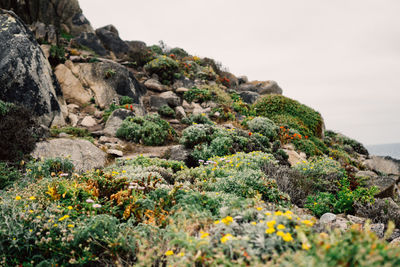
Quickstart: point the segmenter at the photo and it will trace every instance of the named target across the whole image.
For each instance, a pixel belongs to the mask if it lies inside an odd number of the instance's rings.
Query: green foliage
[[[184,99],[190,103],[193,102],[200,102],[200,103],[208,101],[212,99],[212,95],[208,88],[202,89],[200,89],[196,87],[194,87],[188,91],[184,93]]]
[[[17,180],[21,177],[19,170],[14,167],[9,165],[9,164],[0,161],[0,190],[2,190],[11,185]]]
[[[141,156],[137,156],[137,157],[127,160],[117,160],[117,166],[127,166],[125,165],[134,166],[149,167],[153,166],[160,167],[168,169],[170,168],[171,169],[175,172],[181,171],[185,167],[184,163],[180,161],[168,160],[156,158],[152,158]]]
[[[131,97],[127,96],[122,96],[120,99],[120,105],[133,104],[134,102],[134,101]]]
[[[195,146],[204,142],[210,142],[212,137],[212,134],[218,129],[210,125],[200,124],[195,124],[191,126],[190,126],[183,130],[182,134],[182,138],[180,139],[180,143],[184,145],[188,148],[192,148]]]
[[[28,162],[27,167],[29,176],[35,179],[38,179],[46,177],[54,176],[62,173],[67,175],[65,176],[70,176],[74,170],[74,166],[72,162],[68,159],[56,158],[50,158],[45,160]]]
[[[181,58],[189,56],[189,55],[184,49],[177,47],[175,48],[171,48],[173,49],[169,50],[169,54],[172,54],[179,58]]]
[[[103,121],[106,122],[111,114],[112,114],[112,112],[118,109],[125,108],[121,105],[117,105],[113,103],[104,111],[103,116]]]
[[[156,73],[159,77],[161,82],[164,84],[168,85],[172,83],[175,77],[174,74],[178,72],[179,72],[179,66],[178,62],[171,58],[164,55],[165,56],[158,56],[154,59],[146,64],[143,68],[151,75]]]
[[[158,113],[162,116],[167,117],[174,118],[176,115],[175,111],[170,107],[168,105],[164,105],[159,108]]]
[[[52,45],[50,49],[50,55],[48,60],[53,67],[57,66],[57,65],[65,63],[66,60],[65,55],[65,50],[63,46],[58,46]]]
[[[85,128],[81,128],[69,126],[60,128],[54,127],[50,129],[50,133],[52,137],[57,137],[60,133],[64,133],[77,137],[82,137],[80,138],[92,136],[91,135],[90,132],[86,129]]]
[[[312,109],[292,99],[279,95],[267,95],[256,102],[253,107],[258,116],[268,117],[278,124],[287,124],[291,128],[298,130],[303,135],[321,137],[323,126],[323,121],[320,114]]]
[[[116,135],[120,138],[137,143],[141,143],[148,146],[155,145],[161,145],[165,144],[168,140],[172,140],[175,135],[175,132],[169,123],[159,117],[159,115],[147,115],[143,117],[129,117],[125,119],[121,126],[117,131]]]
[[[257,117],[247,122],[247,125],[249,129],[253,132],[259,133],[267,137],[271,140],[275,139],[277,136],[278,128],[275,124],[274,122],[267,118],[263,117]]]
[[[152,52],[158,55],[163,55],[163,51],[161,47],[157,45],[153,45],[148,48],[152,51],[150,52]]]
[[[34,133],[35,128],[38,127],[32,116],[32,112],[20,105],[16,105],[0,101],[0,160],[11,161],[19,160],[25,155],[29,153],[34,149],[36,140]]]
[[[192,114],[187,117],[182,119],[181,122],[185,124],[191,125],[192,124],[201,124],[214,125],[214,123],[213,121],[209,119],[209,117],[204,114],[198,114],[194,115]]]
[[[295,145],[296,150],[299,150],[305,153],[308,157],[319,156],[323,155],[323,154],[318,148],[311,140],[307,139],[295,139],[291,142]]]

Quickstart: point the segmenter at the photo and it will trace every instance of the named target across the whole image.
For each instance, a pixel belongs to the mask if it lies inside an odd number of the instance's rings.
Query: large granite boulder
[[[106,153],[101,150],[87,140],[77,139],[59,138],[37,143],[35,149],[31,155],[35,158],[54,158],[58,157],[63,158],[68,157],[74,165],[77,172],[82,172],[98,168],[101,168],[105,166],[107,159]]]
[[[370,156],[372,157],[364,162],[365,164],[369,169],[377,171],[382,173],[389,174],[400,175],[400,160],[396,160],[392,158],[388,157],[374,156]]]
[[[70,70],[89,94],[94,97],[97,105],[101,108],[105,108],[115,101],[117,102],[120,96],[128,96],[133,98],[135,104],[142,105],[142,97],[146,92],[146,88],[138,82],[131,72],[125,67],[111,60],[102,60],[104,61],[93,63],[80,63],[74,64],[69,61],[65,64]],[[80,89],[75,91],[79,95],[82,90]]]
[[[0,99],[7,102],[11,102],[20,104],[31,110],[33,115],[38,119],[38,122],[47,126],[65,124],[64,117],[60,103],[64,106],[65,101],[63,99],[60,87],[44,54],[33,35],[23,22],[12,12],[0,10]]]
[[[91,26],[89,21],[84,16],[77,0],[27,0],[23,1],[11,0],[0,0],[0,8],[12,10],[27,24],[32,24],[38,21],[48,25],[54,25],[56,28],[66,30],[75,36],[83,32],[93,32],[93,28]]]

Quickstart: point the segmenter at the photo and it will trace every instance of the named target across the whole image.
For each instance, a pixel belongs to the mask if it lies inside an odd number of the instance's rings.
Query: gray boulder
[[[83,172],[94,169],[104,167],[106,163],[107,157],[106,153],[101,150],[95,146],[90,142],[86,140],[78,139],[73,139],[62,138],[58,139],[54,139],[47,141],[37,143],[35,149],[32,153],[33,158],[51,158],[62,157],[60,158],[68,157],[74,165],[77,172]]]
[[[36,40],[40,43],[46,43],[54,45],[58,44],[57,43],[57,37],[56,28],[52,25],[47,25],[41,22],[36,22],[30,26],[30,28],[34,33]]]
[[[110,25],[103,27],[96,30],[96,34],[99,38],[106,49],[113,52],[116,56],[120,57],[124,55],[128,54],[129,50],[130,50],[128,44],[127,44],[119,37],[118,32],[115,28],[114,26]]]
[[[158,97],[165,99],[166,103],[173,107],[179,106],[181,103],[181,98],[174,93],[175,92],[169,91],[167,92],[161,93]]]
[[[364,162],[365,164],[369,169],[388,174],[400,175],[400,161],[393,159],[389,157],[371,156],[372,157]]]
[[[282,90],[279,86],[275,81],[252,81],[254,82],[250,82],[242,84],[238,87],[238,91],[244,92],[245,91],[250,91],[255,92],[262,95],[265,94],[282,94]]]
[[[60,87],[45,56],[32,33],[14,13],[3,10],[0,11],[0,99],[7,102],[17,103],[24,106],[33,112],[31,113],[38,118],[39,123],[43,124],[48,127],[52,125],[61,125],[65,124],[60,103],[65,104]]]
[[[260,96],[260,94],[256,92],[248,91],[244,91],[239,93],[240,96],[245,103],[252,104],[256,102],[256,101]]]
[[[367,185],[370,187],[374,186],[378,188],[378,190],[379,190],[375,196],[381,198],[385,198],[389,197],[394,198],[396,193],[397,185],[399,178],[400,177],[392,176],[373,176],[367,181]]]
[[[90,32],[88,33],[84,32],[86,33],[82,33],[77,37],[73,39],[72,40],[72,45],[78,48],[85,47],[89,48],[90,49],[97,54],[101,56],[105,56],[108,54],[102,43],[96,34]]]
[[[113,137],[115,136],[117,131],[120,127],[124,119],[125,119],[130,116],[135,116],[135,113],[129,110],[123,109],[117,109],[111,114],[106,123],[104,131],[103,131],[105,135]]]
[[[91,26],[89,21],[84,16],[77,0],[31,0],[27,1],[5,0],[0,0],[0,8],[12,10],[27,24],[32,24],[38,21],[48,25],[54,25],[56,28],[66,30],[74,36],[78,35],[83,32],[93,32],[93,28]]]

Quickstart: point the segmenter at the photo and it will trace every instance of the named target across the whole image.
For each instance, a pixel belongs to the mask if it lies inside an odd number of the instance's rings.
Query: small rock
[[[107,154],[119,157],[122,157],[123,156],[123,152],[119,150],[113,149],[108,149],[107,152]]]
[[[383,223],[379,223],[377,224],[372,224],[370,225],[371,229],[371,231],[376,233],[379,238],[383,238],[384,234],[385,225]]]
[[[77,113],[79,110],[79,106],[75,104],[69,104],[67,105],[68,111],[68,112],[73,113]]]
[[[62,132],[57,136],[60,138],[67,138],[71,137],[69,134]]]
[[[181,103],[181,98],[174,93],[175,92],[170,91],[159,94],[159,97],[165,99],[168,104],[173,107],[179,106]]]
[[[240,97],[242,98],[245,103],[252,104],[256,102],[256,101],[260,96],[261,95],[256,92],[249,91],[245,91],[240,93]]]
[[[163,92],[167,90],[167,88],[166,86],[161,84],[158,80],[151,78],[153,79],[148,79],[144,84],[147,89],[158,92]]]
[[[358,171],[355,175],[356,178],[368,177],[369,178],[378,176],[377,174],[372,171]]]
[[[186,118],[186,114],[184,108],[181,106],[179,106],[175,108],[176,117],[179,119],[181,119]]]
[[[180,87],[176,89],[176,93],[180,94],[184,94],[185,92],[189,91],[189,89],[182,87]]]
[[[347,219],[351,222],[355,224],[364,224],[366,220],[367,219],[351,215],[347,215]]]
[[[100,119],[101,119],[104,113],[103,111],[96,110],[94,114],[95,118]]]
[[[99,138],[99,142],[100,144],[113,143],[118,143],[119,139],[117,138],[102,136]]]
[[[180,124],[180,121],[176,119],[172,119],[168,121],[170,124]]]
[[[169,159],[171,160],[182,161],[187,161],[189,157],[190,153],[190,150],[186,149],[183,145],[175,145],[177,146],[172,146],[170,149],[170,155]]]
[[[320,219],[320,223],[327,224],[327,223],[331,223],[336,220],[337,216],[335,214],[331,213],[326,213],[322,215]]]
[[[348,227],[349,221],[345,219],[340,217],[336,217],[336,219],[332,224],[331,222],[331,226],[334,230],[336,228],[344,231],[348,229]]]
[[[117,131],[122,124],[124,119],[125,119],[130,116],[135,116],[135,113],[129,110],[123,109],[118,109],[114,111],[113,111],[106,123],[104,131],[104,134],[108,136],[115,136]],[[135,111],[136,113],[136,108]]]
[[[97,124],[96,120],[92,117],[91,116],[87,116],[81,121],[81,125],[88,128],[97,125]]]
[[[79,119],[77,115],[72,113],[69,113],[68,117],[71,125],[74,127],[76,127],[78,124]]]
[[[400,244],[400,237],[398,237],[394,239],[390,242],[390,245],[399,246]]]

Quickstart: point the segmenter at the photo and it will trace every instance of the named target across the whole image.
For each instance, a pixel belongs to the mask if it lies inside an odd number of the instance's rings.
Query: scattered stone
[[[60,138],[68,138],[72,136],[66,133],[62,132],[57,136]]]
[[[149,90],[159,92],[163,92],[167,90],[167,88],[166,86],[161,84],[158,80],[154,79],[148,79],[144,84],[145,87]]]
[[[335,214],[331,213],[326,213],[322,215],[320,219],[320,223],[327,224],[327,223],[331,223],[335,221],[337,216]]]
[[[170,124],[176,124],[174,125],[179,124],[180,124],[180,121],[176,119],[172,119],[168,121]]]
[[[378,223],[376,224],[372,224],[370,225],[371,231],[376,233],[379,238],[383,238],[384,237],[384,233],[385,225],[382,223]]]
[[[130,116],[135,116],[135,113],[129,110],[123,109],[117,109],[112,113],[107,121],[105,126],[104,133],[105,135],[114,137],[115,136],[117,131],[120,127],[122,124],[123,120]]]
[[[181,104],[181,100],[179,96],[177,96],[174,92],[170,91],[162,93],[158,96],[161,98],[166,100],[164,101],[168,102],[166,103],[172,107],[175,107],[180,105]]]
[[[96,121],[93,117],[89,116],[86,116],[81,122],[80,124],[85,127],[89,128],[94,126],[98,124],[97,123]]]
[[[78,124],[79,119],[77,115],[72,113],[69,113],[68,118],[71,125],[71,126],[76,127]]]
[[[172,160],[182,161],[186,162],[188,159],[190,155],[190,150],[186,149],[183,145],[175,145],[177,146],[172,146],[169,152],[170,156],[169,159]]]
[[[75,104],[68,104],[67,107],[69,113],[77,113],[79,110],[79,106]]]
[[[245,103],[252,104],[256,102],[256,101],[260,96],[260,94],[256,92],[248,91],[244,91],[239,93],[240,96]]]
[[[394,239],[390,242],[390,245],[397,246],[399,246],[400,244],[400,237],[398,237]]]
[[[108,149],[107,152],[107,154],[119,157],[122,157],[123,156],[123,152],[119,150],[115,149]]]
[[[119,139],[117,138],[102,136],[101,136],[98,141],[100,144],[113,143],[118,143],[119,141]]]
[[[351,215],[347,215],[347,219],[351,222],[355,224],[363,224],[367,221],[365,220],[367,219],[359,217]]]
[[[355,177],[358,178],[370,178],[379,176],[374,172],[372,171],[358,171],[357,173],[356,171]]]
[[[177,119],[181,120],[182,119],[187,117],[184,109],[182,106],[177,106],[176,108],[175,106],[175,111]]]
[[[37,143],[35,149],[31,155],[35,158],[54,158],[58,157],[62,158],[70,156],[69,158],[74,165],[76,171],[81,172],[104,167],[106,163],[106,153],[105,153],[90,142],[86,140],[80,139],[75,139],[59,138]]]
[[[182,87],[180,87],[176,89],[176,93],[180,94],[184,94],[184,93],[189,91],[189,89]]]

